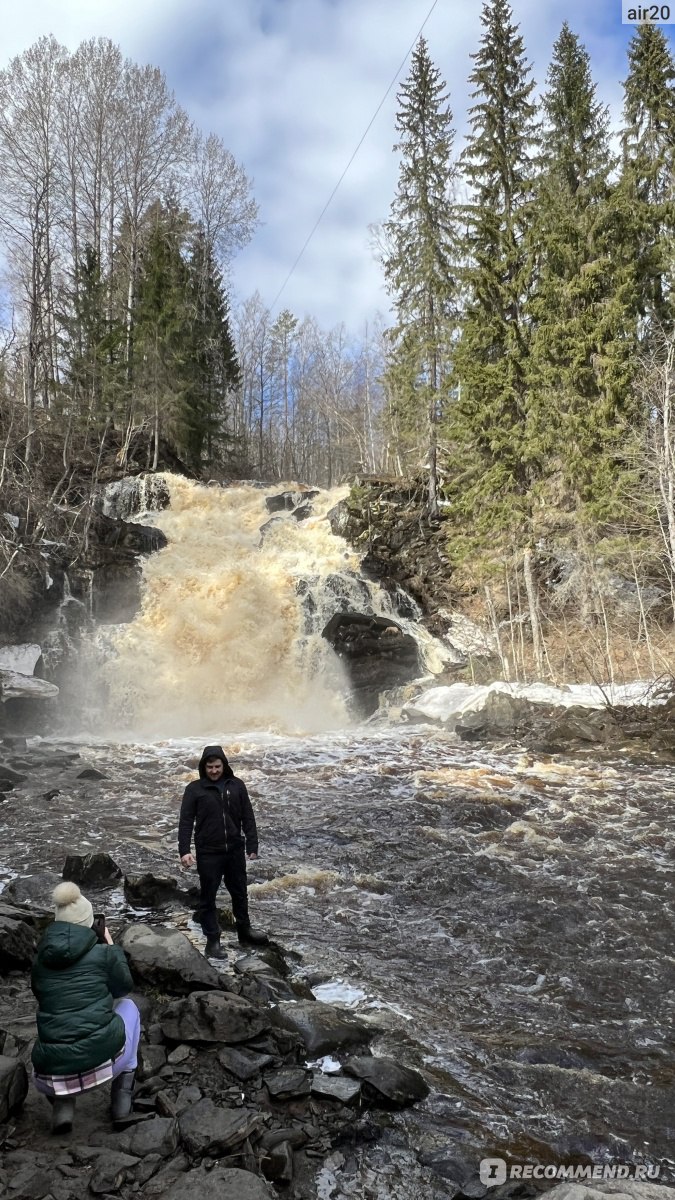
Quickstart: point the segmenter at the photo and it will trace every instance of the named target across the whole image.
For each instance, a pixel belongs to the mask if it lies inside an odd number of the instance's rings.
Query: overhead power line
[[[309,244],[352,164],[393,87],[396,83],[412,51],[437,5],[438,0],[434,0],[428,12],[396,71],[360,139],[322,209],[270,306],[272,312],[295,271]]]

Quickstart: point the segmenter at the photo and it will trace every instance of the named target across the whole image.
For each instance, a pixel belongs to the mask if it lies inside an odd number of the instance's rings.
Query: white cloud
[[[178,98],[202,128],[218,132],[252,177],[263,223],[254,241],[234,263],[233,284],[240,297],[259,290],[267,304],[273,299],[356,146],[430,6],[430,0],[247,0],[223,4],[218,0],[34,0],[3,15],[3,50],[7,59],[49,31],[72,50],[84,37],[110,36],[127,56],[162,67]],[[392,150],[397,87],[393,88],[279,302],[302,316],[313,313],[324,326],[344,320],[352,328],[387,306],[379,269],[372,259],[368,226],[385,218],[396,184],[397,162]],[[565,19],[587,44],[601,96],[618,116],[627,42],[632,30],[620,25],[620,0],[524,0],[514,0],[514,9],[539,86],[543,84],[552,45]],[[471,52],[476,50],[481,33],[481,0],[439,1],[425,30],[432,56],[449,85],[458,134],[464,131]]]

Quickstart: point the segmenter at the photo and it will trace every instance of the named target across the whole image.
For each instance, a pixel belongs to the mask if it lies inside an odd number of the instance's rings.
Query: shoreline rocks
[[[192,1198],[196,1186],[202,1195],[257,1200],[275,1195],[274,1185],[282,1186],[287,1197],[310,1198],[319,1161],[342,1140],[358,1142],[361,1114],[371,1103],[377,1109],[413,1103],[427,1095],[428,1087],[417,1071],[371,1057],[366,1049],[377,1029],[317,1000],[271,1003],[256,970],[215,969],[184,933],[164,926],[127,922],[114,938],[126,952],[133,978],[141,990],[133,995],[142,1012],[143,1028],[133,1115],[124,1131],[114,1131],[107,1111],[109,1088],[106,1084],[78,1097],[72,1135],[51,1137],[48,1103],[29,1084],[31,1047],[35,1030],[28,969],[42,926],[51,916],[4,903],[0,914],[0,963],[13,974],[0,979],[0,1089],[0,1185],[13,1200],[42,1197],[64,1200],[92,1195]],[[309,1053],[348,1054],[338,1074],[324,1075],[319,1065],[306,1062]],[[8,1005],[20,1001],[26,1017],[17,1027],[8,1020]],[[288,972],[282,947],[272,947],[274,960]],[[49,1186],[44,1191],[40,1182],[49,1160]],[[258,956],[250,951],[241,958],[249,963]],[[283,975],[261,959],[268,973]],[[22,950],[16,954],[17,930]]]

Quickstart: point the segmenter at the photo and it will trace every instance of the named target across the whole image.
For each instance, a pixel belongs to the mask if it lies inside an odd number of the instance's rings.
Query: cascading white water
[[[118,627],[112,639],[112,654],[103,668],[109,691],[110,717],[116,726],[147,736],[231,735],[233,731],[264,729],[279,733],[311,733],[349,725],[348,685],[340,662],[320,632],[337,609],[390,613],[392,606],[383,590],[358,576],[359,557],[331,530],[325,514],[346,494],[345,490],[320,493],[312,502],[313,516],[300,522],[288,514],[270,523],[261,538],[260,527],[269,520],[264,491],[250,485],[226,488],[200,485],[177,476],[162,476],[172,501],[165,511],[139,514],[136,520],[151,521],[165,532],[169,545],[144,562],[142,610],[129,625]]]

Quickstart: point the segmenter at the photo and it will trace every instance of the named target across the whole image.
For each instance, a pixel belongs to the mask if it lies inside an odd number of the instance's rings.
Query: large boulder
[[[59,695],[59,687],[43,679],[12,670],[6,669],[0,669],[0,698],[1,702],[21,700],[52,700]]]
[[[308,502],[319,494],[318,488],[309,490],[287,491],[273,496],[267,497],[265,502],[268,512],[273,513],[284,511],[291,512],[301,506],[308,505]],[[297,519],[301,519],[310,513],[299,513]]]
[[[381,1057],[360,1056],[348,1058],[344,1064],[344,1071],[361,1081],[365,1098],[371,1103],[393,1108],[403,1108],[423,1099],[429,1094],[429,1087],[419,1073],[413,1069],[401,1065],[391,1058]]]
[[[418,643],[411,635],[405,633],[399,624],[389,618],[354,612],[336,612],[324,628],[322,634],[345,664],[348,670],[356,707],[365,716],[377,708],[380,692],[407,682],[419,675],[422,670]]]
[[[0,913],[0,974],[13,970],[29,968],[35,955],[38,938],[38,933],[37,929],[10,910],[9,906],[2,905]]]
[[[133,875],[125,876],[123,885],[125,897],[130,904],[136,907],[156,909],[175,901],[184,902],[191,898],[191,893],[181,886],[173,876],[157,876],[150,871],[140,875]]]
[[[191,1157],[206,1156],[217,1158],[229,1153],[249,1137],[261,1125],[261,1116],[246,1109],[231,1109],[216,1105],[211,1099],[203,1098],[197,1103],[188,1107],[178,1118],[181,1143]]]
[[[110,855],[104,852],[68,855],[63,868],[62,876],[64,880],[75,882],[82,887],[97,887],[115,883],[122,875],[122,871]]]
[[[139,983],[161,990],[180,995],[211,988],[218,989],[224,984],[220,975],[182,932],[160,926],[150,926],[140,923],[126,926],[118,940],[127,956],[133,978]]]
[[[194,991],[186,998],[172,1002],[160,1013],[160,1025],[165,1038],[178,1042],[200,1042],[233,1045],[251,1040],[270,1027],[270,1022],[267,1016],[241,996],[212,992]]]
[[[367,1043],[373,1035],[373,1031],[352,1014],[338,1010],[330,1005],[315,1001],[283,1001],[272,1009],[274,1023],[300,1035],[308,1055],[317,1056],[342,1050]]]

